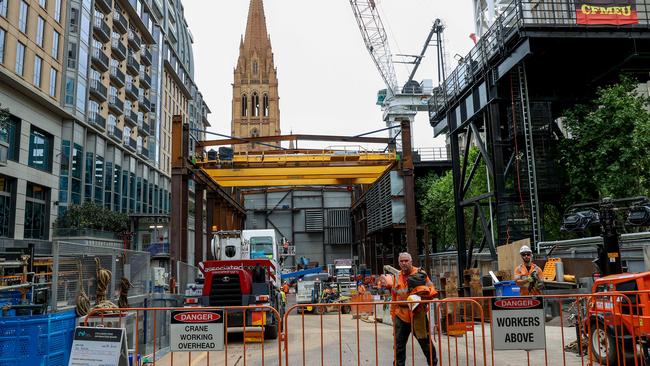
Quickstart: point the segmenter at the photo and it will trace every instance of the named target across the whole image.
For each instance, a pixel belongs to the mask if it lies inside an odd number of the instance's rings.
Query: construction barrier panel
[[[152,365],[333,365],[509,365],[624,365],[649,366],[648,343],[650,332],[650,291],[602,292],[591,294],[502,297],[457,298],[412,302],[376,302],[305,304],[292,306],[283,314],[267,306],[243,307],[144,308],[94,310],[86,318],[84,324],[131,328],[133,336],[128,341],[128,348],[135,357],[148,358]],[[172,314],[180,311],[203,313],[221,311],[223,315],[224,339],[223,350],[203,351],[178,350],[178,340],[171,330]],[[395,318],[392,325],[384,324],[376,316],[384,306],[403,306],[427,310],[427,320],[407,323]],[[250,316],[253,322],[261,324],[260,313],[275,317],[278,326],[273,335],[262,342],[261,327],[230,329],[227,321],[233,317]],[[187,334],[202,334],[206,329],[188,328]]]
[[[650,312],[648,291],[631,292],[605,292],[593,294],[504,297],[455,298],[414,302],[369,302],[318,304],[301,304],[290,307],[284,314],[284,340],[283,359],[287,365],[473,365],[599,365],[650,365],[648,357],[648,337],[650,333]],[[378,314],[383,306],[428,306],[428,332],[417,332],[412,321],[405,332],[399,320],[392,325],[381,324],[383,319],[364,315],[360,309],[373,308],[369,313]],[[407,341],[405,361],[399,360],[397,343],[404,343],[405,334]]]
[[[178,307],[93,309],[79,325],[83,326],[124,328],[133,336],[127,337],[127,344],[131,365],[163,366],[184,365],[282,365],[282,317],[277,310],[269,306],[233,306],[229,307]],[[273,317],[275,326],[264,326],[268,317]],[[247,322],[240,321],[248,318]],[[236,322],[239,326],[233,327]]]

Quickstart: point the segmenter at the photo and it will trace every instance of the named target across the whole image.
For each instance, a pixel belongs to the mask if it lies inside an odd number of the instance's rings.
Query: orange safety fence
[[[516,298],[457,298],[412,302],[355,302],[351,309],[349,304],[301,304],[290,307],[284,314],[284,340],[283,356],[286,365],[423,365],[496,365],[512,364],[535,365],[625,365],[650,366],[648,355],[650,328],[650,309],[647,305],[649,292],[605,292],[593,294],[556,295]],[[406,330],[402,321],[392,319],[393,324],[383,324],[382,309],[395,304],[407,306],[429,306],[427,328],[416,337],[415,322],[407,323]],[[517,309],[517,303],[538,303],[535,315],[528,315],[526,306]],[[542,332],[541,336],[527,331],[522,333],[517,330],[536,325]],[[369,306],[374,316],[366,319],[358,315]],[[493,308],[493,304],[503,307],[513,306],[507,309]],[[405,350],[398,350],[398,344],[406,345]],[[504,321],[504,316],[517,320]],[[499,300],[522,299],[513,302]],[[314,309],[313,314],[308,313],[307,308]]]
[[[127,328],[127,346],[133,358],[133,365],[144,365],[159,366],[188,365],[198,366],[203,365],[282,365],[281,337],[282,333],[282,317],[277,310],[269,306],[196,307],[166,307],[93,309],[84,319],[80,326],[102,326],[116,328]],[[170,325],[172,312],[184,312],[186,311],[204,313],[218,311],[223,314],[223,349],[216,351],[174,351]],[[212,339],[219,339],[219,334],[209,337],[211,342],[220,343]],[[195,329],[186,329],[186,334],[197,334]],[[207,342],[203,339],[195,342]],[[269,317],[273,317],[271,321],[267,321]]]
[[[602,292],[591,294],[553,295],[517,298],[456,298],[411,302],[389,302],[383,301],[346,303],[300,304],[278,311],[267,306],[231,307],[95,309],[85,319],[84,323],[126,328],[132,334],[128,347],[133,353],[151,356],[152,365],[310,365],[433,365],[496,366],[505,364],[566,366],[609,365],[649,366],[650,362],[648,351],[650,331],[650,291]],[[224,351],[204,352],[169,352],[169,326],[165,322],[171,311],[188,309],[205,310],[223,309],[226,330]],[[235,316],[247,316],[261,311],[275,318],[277,326],[263,341],[247,331],[250,325],[236,330],[228,326],[228,320]],[[391,305],[406,306],[429,316],[425,321],[405,321],[384,316]],[[525,306],[516,308],[523,303],[538,303],[536,316],[541,318],[542,335],[516,332],[517,328],[536,325]],[[520,345],[534,338],[542,342],[525,350]],[[512,313],[503,313],[504,307],[511,306]],[[362,310],[367,310],[372,316],[362,317]],[[512,348],[504,347],[504,340],[511,343]]]

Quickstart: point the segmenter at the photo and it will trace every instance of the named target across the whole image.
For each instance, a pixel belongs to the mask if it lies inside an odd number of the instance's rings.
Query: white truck
[[[357,288],[351,259],[334,259],[334,271],[333,276],[334,280],[339,286],[342,295],[348,296],[353,295],[357,293]]]

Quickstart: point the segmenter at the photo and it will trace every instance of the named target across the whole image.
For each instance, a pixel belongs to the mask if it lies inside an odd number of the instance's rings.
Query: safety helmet
[[[521,247],[519,251],[520,254],[527,253],[532,253],[531,248],[525,245]]]

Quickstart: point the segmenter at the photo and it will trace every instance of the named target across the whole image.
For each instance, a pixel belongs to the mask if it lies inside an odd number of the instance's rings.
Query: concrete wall
[[[295,266],[297,260],[301,257],[305,257],[322,265],[331,264],[335,258],[351,258],[352,235],[341,244],[331,244],[334,236],[327,233],[333,230],[351,230],[351,220],[347,221],[347,228],[334,228],[328,219],[328,213],[338,210],[349,211],[351,204],[351,193],[343,189],[324,190],[318,189],[300,189],[290,190],[259,190],[246,192],[244,204],[247,212],[245,229],[275,229],[279,236],[287,238],[295,246],[296,254],[295,259],[291,257],[285,262],[285,266]],[[317,219],[322,214],[322,219]]]

